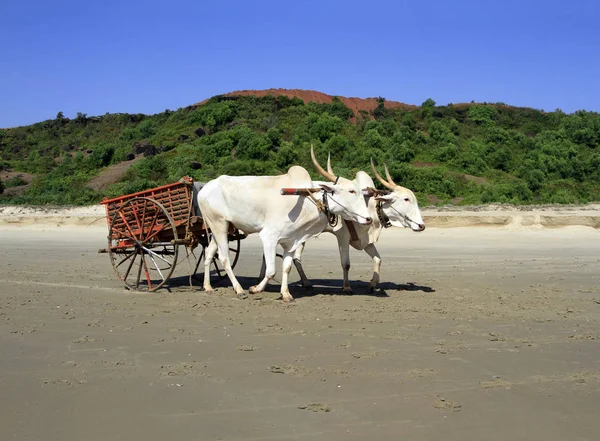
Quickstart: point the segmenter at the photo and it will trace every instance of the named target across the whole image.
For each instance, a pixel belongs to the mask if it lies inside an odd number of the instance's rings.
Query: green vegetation
[[[27,184],[27,182],[22,178],[18,176],[16,176],[6,180],[2,183],[5,189],[6,188],[21,186]]]
[[[303,165],[313,174],[309,150],[312,142],[322,163],[330,151],[336,172],[350,178],[360,169],[370,172],[369,160],[372,156],[378,164],[387,163],[395,181],[414,190],[424,206],[429,199],[442,203],[478,204],[496,202],[523,203],[583,203],[600,200],[600,114],[580,111],[570,114],[507,106],[501,103],[439,106],[430,98],[414,110],[384,108],[384,98],[379,98],[377,107],[369,114],[364,111],[352,122],[353,113],[337,98],[330,104],[305,103],[298,98],[274,97],[234,97],[216,96],[203,105],[152,115],[107,114],[101,117],[90,117],[81,113],[71,120],[59,113],[56,118],[29,126],[0,130],[0,167],[35,174],[36,178],[23,196],[0,196],[0,203],[55,204],[94,204],[103,197],[129,193],[176,181],[184,174],[205,181],[222,174],[238,175],[277,174],[285,172],[290,165]],[[125,160],[142,151],[147,155],[128,170],[123,180],[100,192],[87,188],[88,182],[105,167]],[[4,188],[15,184],[5,181]]]

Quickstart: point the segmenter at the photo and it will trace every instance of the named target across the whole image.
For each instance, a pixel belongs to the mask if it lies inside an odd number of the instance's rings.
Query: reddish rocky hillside
[[[297,97],[301,99],[305,102],[327,103],[331,103],[334,96],[325,94],[321,92],[309,90],[291,89],[267,89],[265,90],[244,90],[236,91],[224,94],[224,96],[239,96],[252,95],[260,97],[269,95],[274,96],[278,96],[282,95],[290,98]],[[350,98],[338,96],[343,103],[357,116],[361,110],[369,112],[375,109],[377,105],[377,98]],[[384,104],[386,108],[403,108],[408,110],[416,108],[417,106],[407,104],[394,101],[390,101],[386,100]],[[206,103],[208,99],[194,105],[198,106]]]

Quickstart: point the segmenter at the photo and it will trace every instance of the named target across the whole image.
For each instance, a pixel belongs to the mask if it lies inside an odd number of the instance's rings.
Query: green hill
[[[580,111],[570,114],[507,106],[501,103],[438,106],[430,99],[417,108],[386,106],[383,97],[371,111],[349,109],[340,98],[328,103],[307,102],[283,96],[216,96],[200,105],[153,115],[110,114],[92,118],[80,113],[75,119],[68,119],[59,114],[57,118],[28,126],[0,130],[0,171],[13,173],[1,185],[6,189],[0,199],[1,204],[96,204],[102,197],[124,194],[175,181],[185,174],[203,182],[222,174],[239,175],[279,174],[295,163],[313,172],[309,151],[311,142],[323,164],[330,151],[335,172],[351,178],[360,169],[370,172],[369,160],[372,156],[378,164],[387,163],[395,181],[415,190],[422,206],[432,203],[474,204],[500,202],[520,204],[541,203],[583,203],[600,200],[600,114]],[[14,171],[35,175],[27,186]]]

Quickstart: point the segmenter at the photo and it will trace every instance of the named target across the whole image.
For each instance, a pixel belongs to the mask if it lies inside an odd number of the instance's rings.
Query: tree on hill
[[[330,103],[318,103],[282,96],[249,96],[215,96],[204,104],[153,115],[114,114],[92,117],[80,112],[71,120],[58,113],[56,119],[0,131],[0,166],[37,175],[23,197],[2,195],[2,203],[57,204],[79,204],[96,203],[104,196],[116,196],[175,181],[185,174],[205,182],[221,174],[278,174],[295,164],[304,166],[316,177],[309,154],[311,143],[321,157],[330,153],[336,172],[351,179],[358,170],[370,171],[370,158],[387,165],[395,181],[412,189],[425,205],[429,199],[451,204],[459,198],[464,205],[485,202],[540,203],[586,202],[598,200],[600,193],[600,114],[583,111],[567,114],[559,110],[546,113],[533,109],[494,104],[467,104],[439,106],[430,97],[417,108],[397,106],[386,107],[385,98],[378,98],[376,107],[370,113],[359,107],[356,114],[335,96]],[[147,156],[132,163],[123,180],[99,191],[88,188],[88,182],[105,168],[133,158],[141,151]]]

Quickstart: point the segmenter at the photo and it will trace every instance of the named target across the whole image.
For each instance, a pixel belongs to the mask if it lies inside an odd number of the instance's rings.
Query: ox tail
[[[208,237],[210,233],[210,222],[209,220],[204,214],[201,207],[201,204],[198,203],[197,207],[197,211],[199,216],[202,220],[202,227],[204,231],[204,234]]]
[[[193,195],[194,200],[193,207],[195,214],[199,216],[202,220],[203,228],[207,237],[208,237],[209,233],[210,226],[210,222],[206,216],[202,209],[202,205],[200,202],[200,194],[203,187],[195,187]]]

